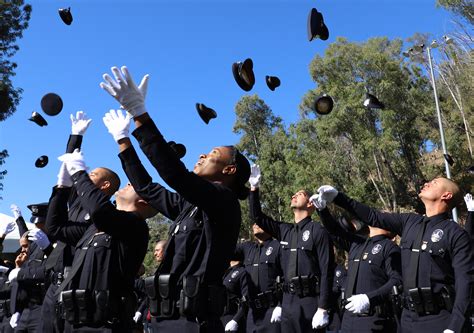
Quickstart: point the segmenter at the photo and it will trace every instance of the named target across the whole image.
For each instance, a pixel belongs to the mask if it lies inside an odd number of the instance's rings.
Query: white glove
[[[20,318],[20,314],[21,313],[17,312],[13,314],[11,318],[9,323],[12,328],[16,328],[18,324]]]
[[[446,329],[442,332],[445,333],[456,333],[454,331],[449,329]]]
[[[16,224],[15,221],[9,221],[11,222],[1,224],[0,227],[0,236],[9,234],[10,233],[16,228]]]
[[[312,328],[315,329],[319,329],[324,327],[328,325],[329,323],[329,316],[327,310],[326,310],[319,308],[318,309],[312,319]]]
[[[77,172],[87,170],[87,167],[85,163],[83,153],[79,149],[75,149],[73,153],[68,153],[61,155],[58,159],[66,164],[67,171],[71,177],[73,175]]]
[[[20,270],[20,268],[15,268],[11,270],[9,274],[8,279],[10,282],[16,279],[18,274]]]
[[[261,177],[261,173],[260,168],[258,165],[254,164],[251,167],[251,173],[249,178],[249,182],[251,186],[257,188],[259,185]]]
[[[122,66],[120,71],[116,66],[111,68],[113,74],[115,78],[115,81],[109,74],[104,74],[103,79],[107,82],[101,82],[99,86],[105,90],[120,103],[122,107],[130,113],[134,118],[147,112],[144,101],[147,89],[149,75],[145,75],[142,80],[139,87],[136,86],[126,66]]]
[[[319,191],[320,201],[323,203],[330,203],[334,200],[338,193],[338,191],[333,187],[329,185],[324,185],[320,187],[319,186],[318,193]]]
[[[272,314],[270,322],[273,323],[281,322],[282,308],[280,306],[276,306],[273,311]]]
[[[14,215],[15,220],[16,220],[21,216],[22,216],[21,210],[20,209],[17,205],[13,204],[10,207],[11,210],[13,215]]]
[[[121,139],[125,138],[129,136],[130,121],[132,117],[130,113],[126,112],[126,116],[121,109],[115,110],[111,109],[103,118],[103,121],[109,132],[113,137],[116,142],[117,142]]]
[[[11,268],[9,268],[5,266],[0,265],[0,273],[5,273]]]
[[[313,194],[309,199],[309,200],[317,209],[321,211],[322,210],[326,208],[326,202],[320,199],[320,198],[319,194]]]
[[[73,114],[70,115],[71,123],[71,131],[72,135],[83,135],[86,131],[92,120],[89,118],[87,116],[83,111],[77,111],[76,116],[75,118]]]
[[[354,295],[347,299],[348,303],[346,304],[345,309],[355,314],[360,314],[368,312],[370,307],[370,301],[367,295],[365,294],[357,294],[359,295]]]
[[[41,230],[39,229],[33,229],[29,231],[28,236],[28,240],[32,241],[37,243],[37,244],[40,248],[42,250],[46,249],[51,243],[48,238],[46,234]]]
[[[133,317],[133,321],[136,323],[138,323],[138,322],[142,316],[142,313],[137,311]]]
[[[464,196],[464,200],[466,204],[467,208],[468,211],[473,212],[474,212],[474,201],[471,194],[469,193]]]
[[[225,327],[225,331],[237,331],[238,329],[238,323],[234,320],[230,320],[226,325]]]
[[[63,162],[61,165],[57,178],[57,184],[58,186],[71,187],[73,186],[73,182],[67,170],[66,164]]]

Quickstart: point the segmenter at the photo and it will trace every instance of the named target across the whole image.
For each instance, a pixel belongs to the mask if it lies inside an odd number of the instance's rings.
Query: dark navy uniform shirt
[[[465,316],[469,303],[470,287],[473,262],[471,245],[469,235],[458,224],[451,220],[448,213],[442,213],[428,218],[422,240],[417,279],[417,287],[430,287],[434,293],[439,293],[444,286],[454,286],[456,295],[450,321],[445,327],[459,333],[465,321]],[[400,214],[379,212],[346,196],[340,192],[335,199],[334,203],[354,214],[360,219],[370,225],[395,232],[401,236],[401,248],[403,280],[405,284],[408,279],[407,272],[414,243],[425,217],[419,214],[411,213]]]
[[[299,234],[297,241],[297,268],[299,276],[318,277],[320,286],[320,293],[318,301],[318,307],[328,310],[328,299],[331,292],[334,267],[334,255],[332,242],[328,233],[319,223],[314,223],[310,216],[298,222]],[[280,241],[281,247],[281,264],[283,272],[286,276],[290,255],[290,247],[291,235],[295,232],[295,223],[286,223],[276,221],[264,214],[261,209],[258,190],[250,192],[249,200],[250,202],[250,213],[253,221],[273,237]]]
[[[246,308],[241,302],[244,298],[248,299],[249,295],[248,290],[248,284],[250,279],[245,268],[241,265],[236,265],[228,268],[224,275],[223,284],[226,288],[228,300],[228,304],[230,303],[237,304],[237,312],[233,313],[226,313],[223,315],[234,314],[233,318],[240,326],[244,324],[240,320],[242,320],[246,312]]]

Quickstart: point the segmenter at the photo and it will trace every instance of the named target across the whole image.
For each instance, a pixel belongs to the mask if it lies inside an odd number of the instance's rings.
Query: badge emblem
[[[238,269],[237,271],[235,271],[231,274],[231,278],[235,278],[239,273]]]
[[[364,253],[363,258],[361,259],[366,260],[368,256],[368,253]]]
[[[437,229],[432,233],[431,237],[431,241],[434,242],[439,242],[442,238],[444,234],[443,230],[439,229]]]
[[[339,277],[337,278],[341,277],[342,274],[340,270],[337,270],[335,273],[336,277]]]
[[[309,239],[310,235],[310,231],[309,230],[305,230],[307,231],[304,231],[302,238],[303,241],[307,241]]]
[[[86,221],[90,219],[90,217],[89,213],[86,213],[84,217],[84,218]]]
[[[268,247],[265,253],[267,256],[271,255],[271,254],[273,251],[273,247]]]
[[[371,253],[374,255],[378,254],[382,249],[382,245],[381,244],[377,244],[372,248]]]

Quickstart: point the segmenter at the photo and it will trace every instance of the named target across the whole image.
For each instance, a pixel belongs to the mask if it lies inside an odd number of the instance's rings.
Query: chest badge
[[[377,244],[372,248],[371,253],[374,255],[378,254],[382,249],[382,245],[381,244]]]
[[[268,247],[265,253],[268,257],[269,256],[271,255],[273,251],[273,247]]]
[[[335,273],[336,277],[339,277],[337,278],[341,277],[342,274],[340,270],[337,270]]]
[[[235,271],[231,274],[231,278],[234,278],[238,276],[239,272],[237,269],[236,271]]]
[[[431,237],[431,241],[437,243],[435,242],[439,242],[442,238],[444,234],[443,230],[439,229],[437,229],[432,233]]]
[[[90,219],[90,217],[89,213],[86,213],[84,217],[84,218],[86,221]]]
[[[310,235],[310,231],[309,230],[305,230],[307,231],[304,231],[302,238],[303,241],[307,241],[309,239]]]

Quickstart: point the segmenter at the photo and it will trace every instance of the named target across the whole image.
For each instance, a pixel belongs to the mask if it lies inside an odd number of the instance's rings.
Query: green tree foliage
[[[147,222],[149,229],[149,235],[148,250],[143,263],[145,267],[145,277],[153,274],[157,267],[156,262],[153,255],[155,245],[159,240],[168,240],[168,232],[171,220],[170,221],[162,215],[160,213],[154,217],[147,220]]]
[[[437,0],[437,6],[441,6],[457,15],[458,15],[464,18],[472,24],[474,24],[474,4],[472,0]]]
[[[4,164],[5,163],[5,159],[8,157],[8,153],[7,150],[2,150],[4,151],[0,151],[0,166]],[[7,174],[7,172],[6,170],[2,170],[1,172],[0,170],[0,193],[3,189],[3,185],[1,182],[6,174]],[[0,197],[0,201],[2,199],[1,195]]]

